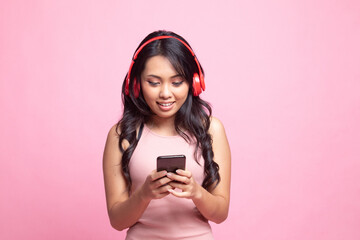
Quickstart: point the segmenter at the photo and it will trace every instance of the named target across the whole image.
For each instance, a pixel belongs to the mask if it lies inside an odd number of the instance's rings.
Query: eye
[[[175,86],[176,86],[176,87],[181,85],[184,81],[185,80],[180,80],[182,81],[175,81],[171,83]]]
[[[152,86],[156,86],[160,84],[159,82],[151,81],[152,80],[147,80],[148,83]]]

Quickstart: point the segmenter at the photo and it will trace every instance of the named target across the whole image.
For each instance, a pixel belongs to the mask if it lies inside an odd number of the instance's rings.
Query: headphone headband
[[[195,54],[188,44],[187,44],[182,40],[178,38],[173,36],[166,35],[164,36],[159,36],[152,38],[148,40],[140,46],[133,56],[132,61],[126,79],[125,94],[129,96],[129,92],[130,78],[132,68],[138,55],[145,46],[154,41],[162,39],[166,39],[171,38],[175,39],[179,41],[189,50],[192,55],[193,56],[198,68],[200,74],[194,73],[193,82],[193,95],[198,96],[201,92],[205,90],[205,84],[203,75],[201,70],[200,65]],[[134,89],[135,97],[138,97],[140,90],[140,83],[138,83],[134,82]],[[138,84],[138,87],[135,86]]]
[[[157,40],[164,39],[172,38],[177,40],[181,42],[190,52],[194,57],[195,55],[193,51],[184,41],[176,37],[165,35],[167,36],[159,36],[152,38],[148,40],[139,47],[137,51],[136,51],[134,55],[133,60],[136,60],[137,56],[142,49],[147,45],[152,42]]]

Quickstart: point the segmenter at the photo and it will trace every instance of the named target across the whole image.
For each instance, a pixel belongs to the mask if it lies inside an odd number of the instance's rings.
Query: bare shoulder
[[[222,123],[219,119],[215,117],[211,117],[211,121],[209,131],[210,136],[211,134],[212,140],[212,145],[215,156],[215,161],[219,152],[222,156],[230,157],[230,149],[228,141],[226,134],[225,129]],[[223,157],[220,158],[223,159]]]
[[[221,121],[217,118],[212,116],[210,120],[210,122],[209,133],[213,136],[225,134],[225,129]]]
[[[214,160],[216,161],[228,159],[230,160],[230,149],[229,145],[224,126],[220,120],[212,116],[210,125],[209,132],[212,138],[212,145],[215,156],[214,155]]]
[[[108,133],[107,140],[107,144],[116,143],[117,147],[119,144],[119,139],[121,132],[120,126],[117,124],[116,124],[112,126]],[[129,142],[127,140],[123,140],[122,145],[122,146],[125,150],[129,145]]]
[[[116,138],[118,139],[121,132],[119,127],[118,124],[114,124],[116,125],[113,125],[110,129],[108,133],[108,138]]]

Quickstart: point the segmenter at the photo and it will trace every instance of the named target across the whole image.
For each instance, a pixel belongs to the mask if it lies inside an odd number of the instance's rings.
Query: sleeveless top
[[[179,198],[170,194],[161,199],[153,199],[137,222],[128,229],[126,239],[131,240],[165,239],[169,240],[176,239],[214,239],[208,220],[202,216],[191,199]],[[204,160],[201,155],[199,159],[200,165],[196,162],[194,156],[195,144],[189,144],[180,136],[162,136],[152,132],[145,124],[141,137],[129,163],[130,174],[132,181],[132,192],[141,187],[145,180],[152,170],[156,169],[156,160],[158,156],[165,155],[179,155],[181,154],[186,156],[186,170],[190,171],[195,181],[201,185],[204,178],[204,173],[203,168]]]

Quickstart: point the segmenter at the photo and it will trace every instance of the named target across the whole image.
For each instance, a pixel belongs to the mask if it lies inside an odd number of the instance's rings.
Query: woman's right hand
[[[144,183],[141,188],[140,193],[140,195],[144,201],[149,201],[153,199],[160,199],[168,195],[169,193],[168,189],[174,189],[168,183],[172,181],[171,179],[167,177],[167,173],[164,169],[164,171],[157,172],[156,170],[153,170],[147,177]]]

